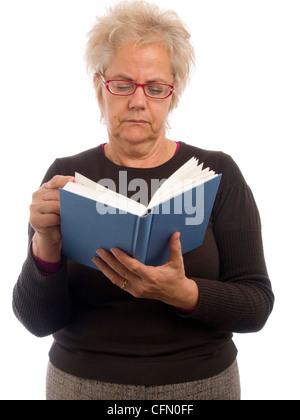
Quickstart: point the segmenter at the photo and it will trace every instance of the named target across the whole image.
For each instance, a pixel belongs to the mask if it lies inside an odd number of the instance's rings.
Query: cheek
[[[102,91],[102,95],[101,95],[98,100],[102,116],[107,124],[110,125],[114,125],[118,120],[118,110],[116,106],[111,99],[112,98],[107,98],[107,96]]]
[[[157,125],[164,125],[167,120],[169,115],[170,109],[170,103],[166,104],[163,105],[165,106],[158,106],[153,115],[155,116],[154,121]]]
[[[108,112],[107,116],[105,116],[105,120],[107,128],[109,132],[116,132],[116,130],[118,131],[120,126],[120,122],[117,114],[116,116],[115,113],[111,112]]]
[[[100,90],[97,95],[98,104],[100,109],[101,114],[103,118],[106,118],[105,105],[103,97],[103,92],[104,91]]]

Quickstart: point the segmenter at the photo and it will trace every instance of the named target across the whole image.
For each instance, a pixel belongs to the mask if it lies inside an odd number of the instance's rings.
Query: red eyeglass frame
[[[163,100],[168,98],[169,97],[174,93],[175,87],[175,86],[167,84],[161,83],[150,83],[140,84],[129,80],[125,80],[117,79],[106,80],[102,74],[98,74],[106,88],[112,95],[117,96],[124,97],[133,95],[136,91],[138,87],[142,87],[145,95],[150,98],[153,99]],[[131,83],[135,86],[135,90],[130,94],[122,95],[114,93],[109,89],[109,83],[114,81],[119,82],[127,82]],[[145,86],[152,85],[156,85],[154,84],[171,87],[171,89],[170,93],[165,97],[164,98],[160,98],[149,96],[145,91]]]

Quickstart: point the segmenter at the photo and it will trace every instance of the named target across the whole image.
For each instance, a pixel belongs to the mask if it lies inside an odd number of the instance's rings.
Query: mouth
[[[141,125],[146,124],[148,124],[148,122],[144,120],[136,120],[132,119],[134,120],[127,120],[128,123]]]

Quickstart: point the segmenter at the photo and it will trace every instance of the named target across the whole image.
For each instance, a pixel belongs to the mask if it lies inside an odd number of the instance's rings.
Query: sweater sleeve
[[[48,336],[58,331],[67,325],[72,316],[72,308],[68,285],[69,287],[67,264],[63,261],[58,272],[47,276],[40,272],[32,253],[32,238],[34,234],[34,230],[29,225],[29,243],[27,257],[24,263],[19,277],[13,291],[13,309],[16,316],[21,323],[33,334],[39,337]],[[48,171],[44,178],[43,183],[48,181],[55,175],[63,175],[55,161]]]
[[[220,188],[212,214],[212,220],[214,224],[214,233],[219,253],[220,263],[220,280],[211,280],[199,278],[192,279],[198,284],[200,298],[196,309],[192,312],[183,316],[197,320],[217,330],[244,333],[254,332],[262,329],[272,311],[274,301],[274,297],[265,262],[259,213],[251,191],[237,166],[229,156],[223,154],[220,172],[223,172],[222,182]]]
[[[22,270],[13,292],[13,309],[15,314],[18,319],[25,327],[29,331],[36,336],[43,337],[50,335],[58,331],[67,325],[71,318],[72,310],[68,287],[68,277],[65,263],[57,274],[50,276],[41,274],[36,265],[30,249],[27,258],[24,263]]]

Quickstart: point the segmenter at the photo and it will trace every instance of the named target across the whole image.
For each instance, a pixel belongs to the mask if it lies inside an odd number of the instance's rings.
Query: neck
[[[126,144],[126,148],[122,145],[117,145],[113,142],[107,143],[105,146],[105,156],[114,163],[121,166],[139,168],[150,168],[159,166],[165,163],[173,157],[177,147],[176,143],[165,138],[163,141],[155,143],[132,145],[133,146]]]

